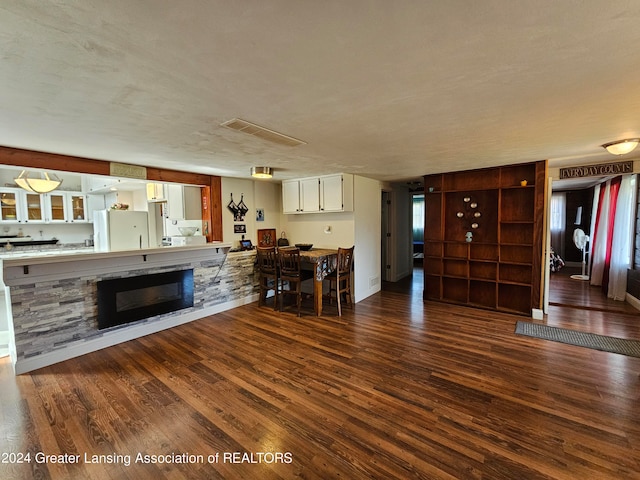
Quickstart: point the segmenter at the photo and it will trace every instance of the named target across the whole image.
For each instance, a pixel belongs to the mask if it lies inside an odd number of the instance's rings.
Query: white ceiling
[[[599,146],[607,141],[640,136],[640,1],[467,0],[347,0],[244,0],[240,1],[174,0],[24,0],[0,2],[0,145],[233,177],[248,177],[251,165],[274,166],[277,180],[324,173],[347,172],[387,181],[403,181],[431,173],[549,159],[551,167],[617,160]],[[281,146],[221,127],[220,123],[237,117],[308,142],[298,147]]]

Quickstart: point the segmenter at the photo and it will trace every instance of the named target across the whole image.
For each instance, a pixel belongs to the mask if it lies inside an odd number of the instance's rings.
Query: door
[[[283,213],[298,213],[300,210],[299,181],[282,181],[283,207]]]
[[[63,222],[66,220],[65,209],[65,195],[61,193],[48,193],[48,208],[49,218],[46,220],[53,222]]]
[[[43,199],[42,195],[38,194],[30,193],[26,193],[25,213],[24,222],[40,222],[44,221],[44,216]]]
[[[300,210],[305,213],[314,212],[320,212],[320,185],[319,178],[308,179],[300,180],[300,195],[301,203]]]
[[[389,192],[382,191],[381,220],[381,267],[382,271],[381,278],[385,281],[391,281],[391,267],[390,263],[391,257],[391,252],[390,211],[390,196]]]
[[[2,221],[11,222],[18,222],[18,196],[16,192],[12,191],[0,191],[0,217]]]
[[[322,210],[326,212],[336,211],[337,212],[343,210],[343,179],[342,175],[329,176],[321,177],[321,190],[322,196],[321,200],[322,206]]]
[[[76,194],[69,194],[71,217],[71,222],[82,222],[87,220],[86,207],[86,198],[84,195]]]

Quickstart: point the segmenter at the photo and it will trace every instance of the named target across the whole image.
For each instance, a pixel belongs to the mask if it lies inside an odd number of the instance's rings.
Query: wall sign
[[[110,162],[110,175],[114,176],[146,180],[147,178],[147,172],[146,167]]]
[[[617,175],[633,173],[633,161],[626,161],[624,162],[610,163],[604,164],[579,166],[560,169],[560,179],[577,178],[584,177],[610,175]]]

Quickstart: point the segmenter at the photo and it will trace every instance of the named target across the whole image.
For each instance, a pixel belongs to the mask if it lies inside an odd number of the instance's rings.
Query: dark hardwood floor
[[[11,454],[31,453],[31,463],[0,463],[0,478],[107,479],[333,479],[640,479],[640,359],[514,335],[515,322],[523,317],[423,301],[419,270],[414,278],[397,284],[384,284],[386,289],[335,316],[335,308],[327,307],[322,317],[277,312],[255,303],[14,378],[5,358],[0,365],[0,460],[16,460]],[[578,322],[606,323],[621,336],[640,339],[640,321],[629,313],[554,306],[546,321],[561,326],[576,326]],[[49,457],[47,463],[37,463],[37,451],[47,455],[80,455],[78,464],[52,462],[69,458]],[[173,455],[168,463],[136,463],[136,455]],[[202,462],[178,463],[181,454],[202,455]]]

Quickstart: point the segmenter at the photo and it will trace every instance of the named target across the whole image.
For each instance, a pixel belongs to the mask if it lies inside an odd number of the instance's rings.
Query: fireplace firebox
[[[97,281],[98,315],[98,329],[103,329],[136,321],[165,313],[167,313],[194,306],[194,297],[193,269],[129,277]]]

